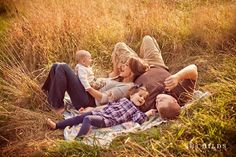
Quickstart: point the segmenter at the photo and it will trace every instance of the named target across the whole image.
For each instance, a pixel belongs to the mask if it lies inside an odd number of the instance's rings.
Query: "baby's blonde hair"
[[[85,50],[78,50],[76,53],[76,61],[81,62],[82,60],[83,59],[88,56],[91,56],[90,52],[89,52]]]

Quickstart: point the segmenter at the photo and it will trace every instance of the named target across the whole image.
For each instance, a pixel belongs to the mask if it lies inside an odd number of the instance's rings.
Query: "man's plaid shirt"
[[[147,118],[146,114],[142,112],[138,109],[136,107],[131,101],[126,98],[122,98],[114,102],[108,103],[107,106],[102,109],[97,110],[93,111],[92,112],[93,115],[98,115],[104,118],[104,121],[107,127],[117,125],[126,122],[131,121],[136,122],[140,124],[142,124]]]

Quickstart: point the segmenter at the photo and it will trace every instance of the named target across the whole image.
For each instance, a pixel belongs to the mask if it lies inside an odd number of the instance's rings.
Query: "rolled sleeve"
[[[108,95],[106,93],[102,93],[102,98],[100,102],[102,104],[104,104],[108,102]]]
[[[127,97],[127,95],[128,91],[133,84],[125,84],[127,85],[123,85],[117,86],[113,88],[111,88],[111,89],[104,92],[103,92],[101,101],[99,102],[102,104],[107,103],[109,100],[108,95],[111,91],[113,97],[112,98],[113,101],[115,101],[121,98]]]
[[[146,114],[142,112],[138,111],[133,115],[132,120],[132,121],[136,122],[140,124],[144,123],[148,118]]]

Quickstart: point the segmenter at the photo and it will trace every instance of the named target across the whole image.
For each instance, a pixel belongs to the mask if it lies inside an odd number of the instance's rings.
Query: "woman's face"
[[[121,65],[121,69],[120,76],[126,78],[131,76],[132,74],[132,72],[129,66],[129,59],[122,67]]]

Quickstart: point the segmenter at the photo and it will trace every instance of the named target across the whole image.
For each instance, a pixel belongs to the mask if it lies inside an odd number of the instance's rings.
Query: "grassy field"
[[[128,1],[122,0],[39,0],[19,1],[9,0],[0,2],[0,116],[0,156],[103,156],[133,156],[137,157],[154,156],[234,156],[236,148],[236,46],[236,0],[132,0]],[[143,37],[148,34],[155,37],[160,45],[165,62],[173,73],[192,62],[198,66],[199,78],[197,89],[210,92],[211,96],[205,99],[193,102],[191,106],[182,112],[178,119],[169,122],[143,132],[125,135],[115,139],[109,148],[105,149],[97,146],[88,146],[78,142],[63,142],[63,131],[50,131],[45,124],[45,118],[49,117],[55,120],[63,118],[54,115],[48,106],[45,95],[40,88],[52,63],[58,61],[62,61],[75,66],[74,56],[76,49],[84,49],[89,50],[94,58],[94,67],[98,76],[103,71],[105,76],[111,68],[111,53],[116,42],[122,41],[138,52]]]

